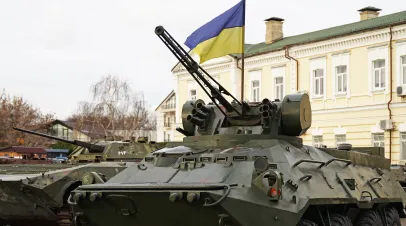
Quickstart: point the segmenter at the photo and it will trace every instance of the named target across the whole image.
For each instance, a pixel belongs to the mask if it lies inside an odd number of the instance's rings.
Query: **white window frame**
[[[326,84],[326,75],[327,71],[326,64],[326,57],[324,56],[325,57],[321,57],[313,59],[310,60],[310,97],[311,101],[314,99],[318,99],[323,98],[325,101],[327,96],[326,91],[327,93]],[[323,94],[321,95],[315,95],[315,71],[319,69],[321,69],[323,72],[323,77],[322,75],[323,80],[322,84],[321,84],[323,88]]]
[[[194,97],[196,101],[197,97],[197,91],[196,82],[190,80],[189,82],[188,80],[188,100],[193,100],[193,96]],[[195,89],[195,95],[193,95],[191,94],[193,89],[194,91]]]
[[[190,89],[189,92],[189,100],[196,100],[197,98],[197,93],[196,89]],[[195,94],[192,94],[193,90]]]
[[[285,64],[284,66],[274,67],[271,69],[272,79],[273,77],[272,88],[273,92],[272,95],[273,99],[278,99],[282,101],[284,97],[287,93],[286,92],[286,81],[285,76],[286,78],[286,73]],[[282,96],[278,96],[277,91],[277,87],[281,88],[279,89],[282,93]],[[280,78],[282,79],[282,83],[278,84],[276,84],[276,79],[277,79]]]
[[[250,85],[251,87],[251,98],[252,102],[260,102],[260,90],[261,92],[260,85],[261,85],[259,80],[253,80]],[[255,86],[254,88],[254,83],[258,83],[258,86]]]
[[[345,94],[347,91],[347,66],[345,65],[338,65],[340,66],[336,66],[335,70],[335,74],[336,86],[335,85],[336,93],[339,94]],[[340,68],[345,68],[345,72],[338,72],[339,67]],[[341,79],[341,83],[339,82]]]
[[[314,98],[321,97],[323,97],[325,94],[324,84],[325,80],[325,73],[324,69],[318,68],[320,69],[317,69],[313,70],[313,90],[312,94]],[[317,72],[321,72],[321,76],[317,76]],[[319,91],[318,92],[318,93],[315,92]]]
[[[347,141],[346,134],[335,134],[335,144],[337,148],[338,146],[338,145],[342,143],[346,143]],[[343,141],[338,141],[337,142],[338,138],[342,138],[343,136],[345,140]]]
[[[371,136],[371,145],[374,147],[383,147],[384,149],[385,145],[385,137],[383,132],[381,133],[372,133]],[[378,139],[375,139],[376,137],[377,136],[384,138],[382,140]],[[375,145],[378,144],[378,146]]]
[[[377,59],[372,62],[372,84],[372,90],[374,91],[378,91],[386,89],[387,85],[386,82],[387,78],[386,69],[386,60],[384,59]],[[384,63],[383,67],[375,67],[375,63],[380,61],[383,61]],[[378,83],[379,87],[376,87],[376,75],[378,72],[378,78],[379,82]],[[381,87],[382,81],[382,73],[384,77],[383,78],[384,85],[382,86]]]
[[[406,133],[405,131],[401,131],[399,135],[399,137],[401,157],[402,161],[404,159],[406,159]]]
[[[248,94],[250,102],[254,102],[253,93],[253,83],[254,81],[258,81],[259,82],[259,86],[260,87],[256,88],[258,92],[258,102],[262,101],[261,100],[261,81],[262,71],[260,70],[252,70],[254,71],[249,71],[249,96]]]
[[[402,57],[406,57],[406,42],[399,42],[401,43],[396,43],[396,65],[398,65],[397,70],[397,86],[406,85],[406,81],[404,81],[403,76],[404,70],[404,66],[402,63]]]
[[[323,143],[323,135],[313,135],[312,138],[312,144],[314,147],[318,147],[318,148],[322,147]]]
[[[343,52],[345,53],[341,53],[332,55],[332,70],[333,74],[332,85],[332,93],[333,91],[332,99],[335,99],[336,97],[345,96],[350,99],[350,77],[351,73],[350,70],[350,52]],[[338,92],[338,84],[337,67],[339,67],[340,66],[346,66],[346,83],[347,89],[346,91]]]
[[[281,75],[280,77],[275,77],[274,80],[274,94],[275,98],[273,99],[280,99],[278,100],[282,101],[285,94],[284,91],[284,79]],[[278,78],[279,80],[280,78],[282,82],[281,83],[277,83]]]
[[[388,49],[388,45],[384,45],[382,46],[378,46],[369,48],[368,51],[368,62],[369,72],[368,76],[369,88],[369,95],[372,96],[372,94],[377,92],[380,93],[380,92],[389,93],[388,86],[389,82],[388,63],[388,56],[389,52]],[[385,87],[383,88],[375,88],[374,79],[375,81],[374,62],[377,60],[385,60],[385,67],[384,71],[385,75]]]

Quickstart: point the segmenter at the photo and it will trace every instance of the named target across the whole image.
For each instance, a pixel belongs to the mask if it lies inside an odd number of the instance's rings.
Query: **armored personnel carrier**
[[[388,159],[359,152],[333,149],[321,149],[304,145],[300,137],[311,127],[312,115],[308,94],[300,93],[286,95],[283,100],[271,101],[267,99],[254,103],[240,102],[211,77],[206,71],[199,66],[162,26],[157,26],[155,32],[213,101],[207,105],[203,100],[187,101],[182,108],[182,128],[176,129],[186,136],[181,144],[168,144],[164,148],[149,154],[141,162],[129,167],[104,183],[80,186],[72,192],[68,199],[73,209],[75,225],[105,226],[103,225],[172,226],[192,225],[197,226],[282,226],[298,225],[303,226],[328,225],[332,226],[367,225],[400,225],[399,212],[403,211],[406,200],[406,195],[390,169],[390,163]],[[231,103],[222,95],[227,95],[234,99]],[[218,88],[213,87],[212,82],[216,83]]]
[[[80,141],[72,141],[59,138],[36,132],[15,128],[17,130],[77,145],[81,150],[76,152],[76,160],[84,160],[82,161],[74,161],[70,164],[42,164],[20,165],[0,165],[0,224],[23,225],[70,225],[70,209],[67,203],[67,199],[71,191],[80,185],[99,183],[103,183],[132,164],[142,159],[150,152],[159,148],[160,143],[148,143],[110,142],[94,144]]]

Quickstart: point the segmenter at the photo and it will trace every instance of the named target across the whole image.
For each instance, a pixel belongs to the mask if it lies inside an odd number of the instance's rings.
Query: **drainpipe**
[[[299,65],[298,60],[294,58],[289,55],[289,46],[285,46],[285,57],[290,60],[294,60],[296,63],[296,90],[299,91]]]
[[[387,106],[389,114],[389,120],[393,119],[392,118],[392,114],[390,106],[392,99],[393,94],[392,93],[393,89],[392,74],[392,63],[393,65],[392,58],[392,26],[389,27],[390,32],[389,51],[389,73],[390,79],[389,77],[390,87],[390,99],[387,104]],[[389,157],[391,163],[392,157],[392,130],[389,130]]]

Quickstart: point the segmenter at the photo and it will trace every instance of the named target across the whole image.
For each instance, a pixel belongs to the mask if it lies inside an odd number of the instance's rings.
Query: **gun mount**
[[[258,103],[241,103],[216,81],[201,67],[192,58],[172,37],[161,25],[155,28],[156,34],[164,43],[202,88],[212,101],[212,104],[205,104],[203,100],[192,101],[188,101],[183,105],[182,112],[182,119],[183,129],[176,129],[186,136],[210,135],[219,134],[260,134],[294,136],[299,136],[306,132],[311,125],[311,105],[307,94],[292,94],[286,95],[282,102],[278,100],[272,101],[266,98]],[[233,98],[232,103],[228,102],[223,95],[227,95]],[[219,89],[214,87],[209,80],[213,81],[218,85]]]
[[[19,128],[13,127],[13,129],[19,131],[47,138],[64,142],[78,146],[83,147],[88,149],[90,153],[101,153],[104,151],[105,147],[101,145],[94,144],[77,140],[71,140],[65,139],[58,137],[46,134],[28,130],[23,129]]]

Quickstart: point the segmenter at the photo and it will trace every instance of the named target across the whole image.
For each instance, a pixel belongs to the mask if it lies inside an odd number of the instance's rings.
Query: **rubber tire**
[[[296,226],[317,226],[319,225],[315,223],[315,222],[304,219],[300,220]]]
[[[387,226],[401,226],[400,217],[397,210],[393,207],[389,207],[391,208],[385,208],[385,213],[384,217],[386,218]]]
[[[332,214],[330,218],[330,226],[353,226],[351,219],[346,216],[338,214]]]
[[[358,226],[382,226],[384,225],[382,221],[382,219],[377,211],[373,210],[366,210],[368,211],[361,212],[357,217],[356,223],[353,225]]]

